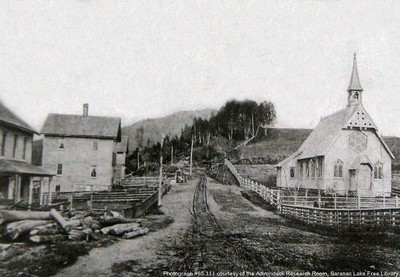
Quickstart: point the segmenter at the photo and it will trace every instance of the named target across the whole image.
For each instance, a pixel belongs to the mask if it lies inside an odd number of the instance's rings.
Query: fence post
[[[383,194],[383,207],[385,208],[386,207],[386,203],[385,194]]]
[[[72,190],[70,204],[70,210],[74,209],[73,208],[73,200],[74,194],[75,188],[74,190],[75,184],[72,185]]]
[[[337,206],[337,195],[335,192],[334,197],[334,207],[336,210]]]
[[[90,211],[92,211],[93,207],[93,185],[91,185],[90,198]]]

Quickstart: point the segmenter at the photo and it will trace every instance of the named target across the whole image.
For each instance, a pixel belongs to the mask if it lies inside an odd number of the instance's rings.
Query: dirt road
[[[150,219],[164,218],[167,216],[173,218],[174,222],[165,228],[149,233],[145,236],[131,240],[122,240],[117,243],[105,248],[98,248],[91,250],[87,256],[80,257],[76,263],[70,267],[63,269],[57,276],[144,276],[153,276],[165,269],[174,257],[174,253],[167,248],[174,248],[175,244],[179,244],[181,239],[191,225],[191,216],[190,211],[193,194],[197,180],[191,180],[184,184],[173,185],[168,194],[163,197],[163,204],[160,210],[165,215],[151,215]]]
[[[272,212],[262,209],[243,197],[240,188],[235,186],[226,186],[207,178],[207,205],[217,224],[214,232],[205,234],[199,231],[197,226],[202,223],[200,218],[197,223],[190,211],[198,177],[186,184],[175,185],[165,197],[161,210],[164,214],[157,217],[171,216],[175,222],[165,228],[133,240],[125,240],[111,246],[92,250],[88,256],[81,257],[74,265],[61,271],[57,276],[166,276],[178,272],[208,272],[212,275],[221,272],[229,273],[250,272],[282,272],[292,271],[305,272],[360,272],[375,271],[398,272],[400,268],[400,252],[398,243],[391,243],[389,236],[376,240],[358,238],[323,235],[301,229]]]

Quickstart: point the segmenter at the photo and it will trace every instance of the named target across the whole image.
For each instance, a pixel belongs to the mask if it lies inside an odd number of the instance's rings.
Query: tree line
[[[268,128],[274,124],[276,120],[276,112],[273,103],[269,101],[258,103],[252,100],[246,100],[242,101],[234,100],[229,100],[216,114],[212,114],[210,119],[194,118],[192,126],[186,125],[181,131],[181,135],[172,137],[166,136],[163,141],[163,147],[159,142],[150,145],[150,143],[145,144],[143,139],[144,127],[138,128],[135,138],[139,146],[128,159],[129,161],[128,166],[131,170],[136,171],[144,164],[156,166],[161,152],[162,151],[165,163],[169,163],[175,156],[175,162],[181,159],[187,159],[189,154],[192,140],[195,147],[194,156],[194,160],[205,159],[209,159],[218,154],[218,144],[233,144],[237,141],[243,141],[247,142],[256,137],[265,136]]]

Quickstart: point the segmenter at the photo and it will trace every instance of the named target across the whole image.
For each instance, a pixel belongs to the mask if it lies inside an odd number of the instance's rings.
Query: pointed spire
[[[354,55],[353,68],[350,83],[348,89],[349,93],[351,91],[363,91],[363,89],[360,84],[359,79],[357,67],[357,63],[356,54],[355,52]]]

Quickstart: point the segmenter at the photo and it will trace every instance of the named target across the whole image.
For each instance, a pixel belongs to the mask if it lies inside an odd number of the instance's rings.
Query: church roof
[[[348,91],[354,91],[352,90],[359,91],[363,91],[363,89],[361,86],[359,79],[358,71],[357,66],[356,54],[354,54],[353,66],[352,73],[349,86],[348,89]]]
[[[350,122],[354,123],[353,117],[360,116],[363,112],[365,116],[363,121],[368,122],[364,119],[368,117],[368,121],[370,118],[363,107],[360,103],[359,105],[349,105],[345,108],[323,118],[321,120],[314,130],[295,153],[280,163],[278,164],[278,168],[290,160],[295,158],[298,160],[320,156],[324,156],[338,137],[342,129],[350,129],[358,127],[373,131],[377,136],[391,157],[394,158],[394,156],[383,140],[376,131],[378,131],[374,123],[370,121],[372,125],[349,125]]]
[[[41,131],[42,134],[50,136],[77,137],[101,138],[108,139],[117,139],[117,141],[121,141],[121,119],[116,117],[87,116],[63,114],[49,114],[46,119]]]

